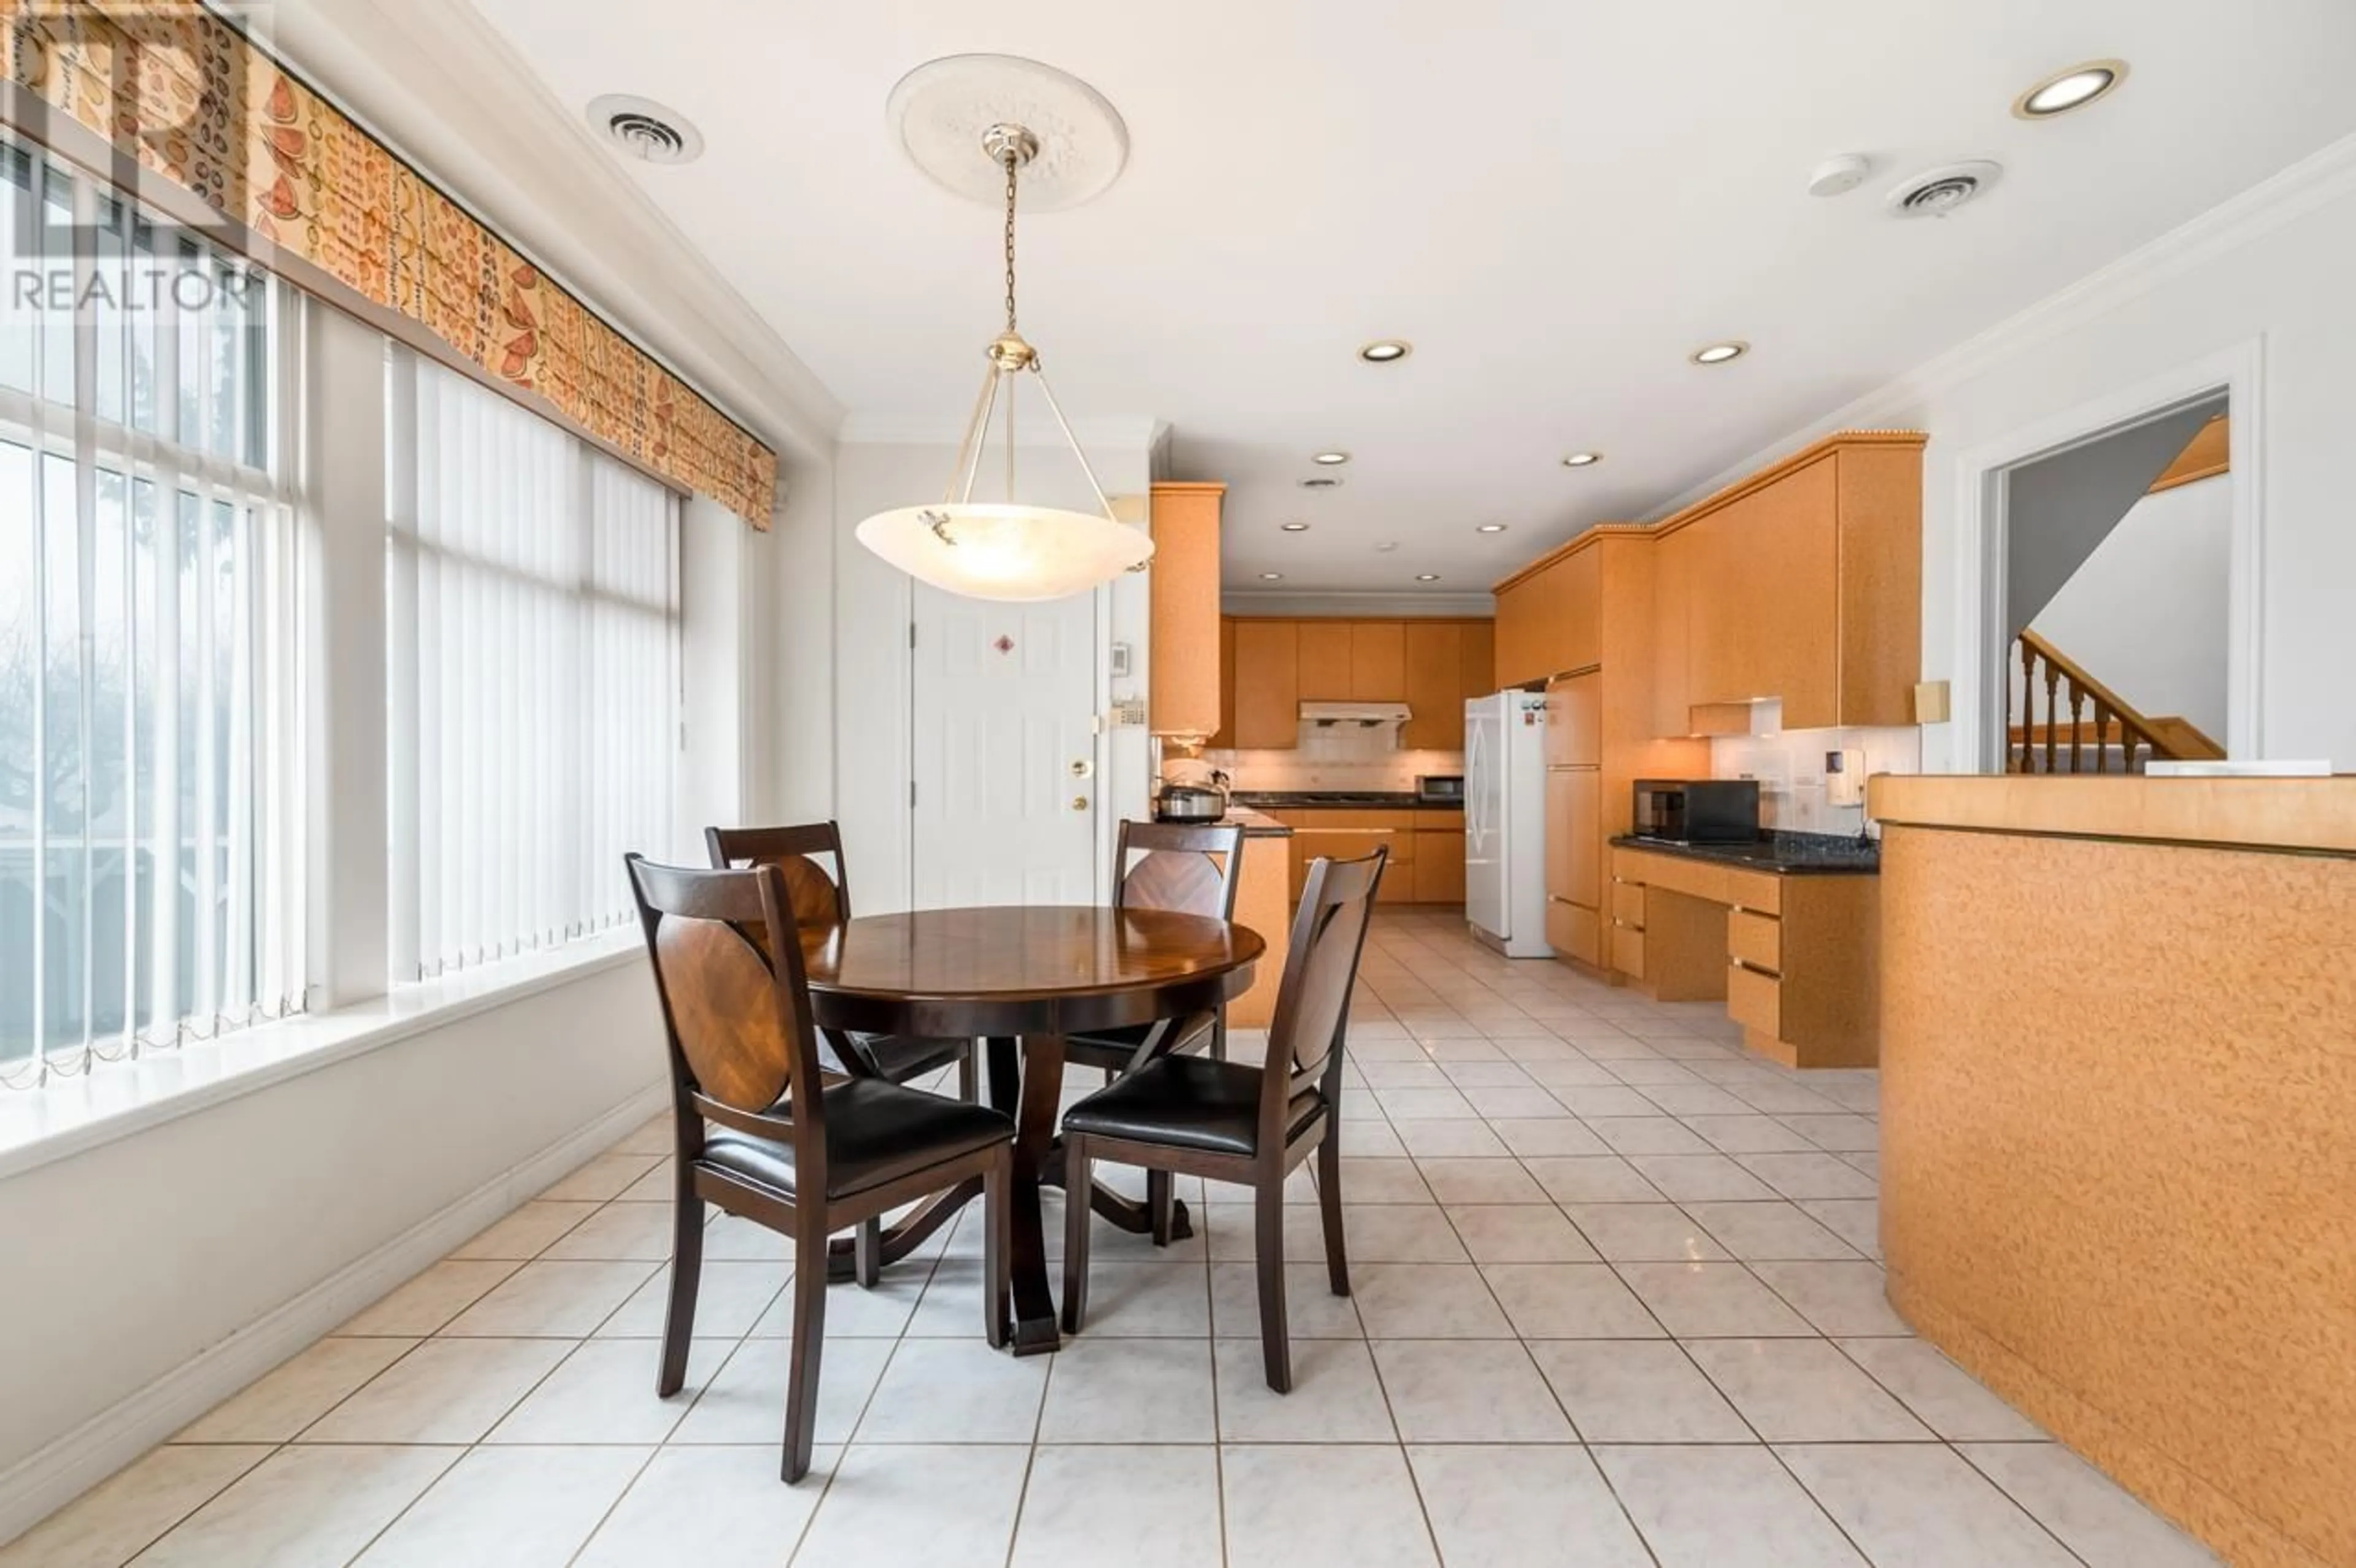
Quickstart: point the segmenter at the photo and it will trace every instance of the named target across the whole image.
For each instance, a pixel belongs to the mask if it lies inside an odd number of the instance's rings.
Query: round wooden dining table
[[[1066,1036],[1205,1013],[1247,990],[1266,943],[1250,929],[1212,918],[1159,911],[1087,906],[1006,906],[916,911],[804,929],[803,946],[815,1022],[821,1030],[970,1039],[985,1043],[989,1098],[1016,1120],[1010,1245],[1016,1354],[1053,1351],[1060,1341],[1044,1249],[1040,1189],[1062,1182],[1056,1146]],[[884,1263],[905,1256],[981,1191],[971,1181],[937,1196],[895,1222],[883,1236]],[[1150,1220],[1143,1208],[1099,1188],[1090,1195],[1094,1207],[1127,1230],[1144,1230]],[[851,1276],[850,1243],[838,1242],[828,1266],[837,1278]]]

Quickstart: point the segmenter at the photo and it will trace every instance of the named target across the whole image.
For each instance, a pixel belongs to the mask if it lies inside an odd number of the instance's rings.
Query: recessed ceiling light
[[[1340,451],[1324,451],[1313,454],[1312,461],[1317,464],[1330,466],[1344,464],[1350,461],[1350,453]]]
[[[1476,531],[1485,534],[1493,534],[1501,533],[1507,530],[1507,525],[1500,523],[1489,523],[1477,526]]]
[[[1357,353],[1361,359],[1370,363],[1390,363],[1404,359],[1412,352],[1412,345],[1403,340],[1377,340],[1365,345]]]
[[[1319,475],[1301,479],[1300,484],[1303,488],[1321,489],[1339,487],[1343,482],[1339,477],[1327,475]]]
[[[1259,574],[1260,580],[1270,581],[1280,581],[1283,578],[1281,572],[1266,571]]]
[[[1581,451],[1566,455],[1561,461],[1565,467],[1580,468],[1592,465],[1601,461],[1601,453],[1590,451]]]
[[[1415,580],[1420,582],[1430,582],[1441,581],[1440,574],[1434,573],[1419,573]]]
[[[1708,345],[1694,352],[1689,357],[1693,363],[1704,366],[1714,366],[1730,362],[1748,353],[1750,345],[1742,340],[1727,340]]]
[[[1280,531],[1292,532],[1298,532],[1308,531],[1311,526],[1305,522],[1295,521],[1280,524]]]
[[[2076,65],[2045,78],[2016,99],[2011,109],[2016,117],[2029,120],[2051,118],[2088,105],[2111,92],[2126,79],[2128,67],[2122,59],[2101,59]]]
[[[1373,548],[1377,553],[1385,553],[1395,552],[1399,547],[1397,541],[1383,541],[1376,544]]]

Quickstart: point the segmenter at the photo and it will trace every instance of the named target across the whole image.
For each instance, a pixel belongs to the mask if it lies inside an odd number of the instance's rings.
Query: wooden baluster
[[[2021,773],[2037,773],[2036,733],[2038,730],[2038,650],[2029,645],[2029,638],[2021,638]]]
[[[2107,773],[2110,727],[2112,720],[2110,710],[2101,699],[2096,699],[2093,707],[2095,731],[2096,773]]]
[[[2045,671],[2046,712],[2047,716],[2045,753],[2043,772],[2050,774],[2057,771],[2057,763],[2060,669],[2049,662]]]
[[[2070,752],[2072,765],[2071,772],[2074,774],[2083,773],[2083,713],[2085,694],[2072,677],[2067,683],[2072,720]]]

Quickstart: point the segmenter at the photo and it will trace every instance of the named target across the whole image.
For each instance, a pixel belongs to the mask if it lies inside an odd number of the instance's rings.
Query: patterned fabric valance
[[[193,193],[230,222],[257,233],[372,303],[404,315],[504,382],[539,393],[584,430],[686,487],[715,498],[757,528],[768,528],[777,483],[776,454],[573,297],[237,30],[191,0],[0,0],[5,75],[47,104],[108,139],[118,152]]]

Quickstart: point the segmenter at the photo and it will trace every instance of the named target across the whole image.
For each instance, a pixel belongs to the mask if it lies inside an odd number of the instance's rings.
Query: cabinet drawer
[[[1643,931],[1623,923],[1615,923],[1612,930],[1612,968],[1633,978],[1643,980],[1645,973],[1644,964],[1645,938]]]
[[[1728,870],[1724,883],[1726,901],[1739,909],[1758,911],[1769,914],[1780,914],[1782,902],[1783,879],[1772,873],[1739,870]]]
[[[1547,942],[1558,954],[1600,967],[1603,962],[1601,921],[1596,910],[1558,899],[1549,899],[1547,909],[1546,930]]]
[[[1731,1019],[1762,1034],[1780,1039],[1781,1022],[1780,981],[1772,976],[1764,975],[1737,963],[1730,965],[1727,979],[1727,1012]]]
[[[1646,890],[1644,884],[1614,879],[1612,887],[1612,915],[1615,922],[1642,931],[1645,923]]]
[[[1730,912],[1728,918],[1728,949],[1730,957],[1755,970],[1762,970],[1780,975],[1783,966],[1781,957],[1781,920],[1742,909]]]

